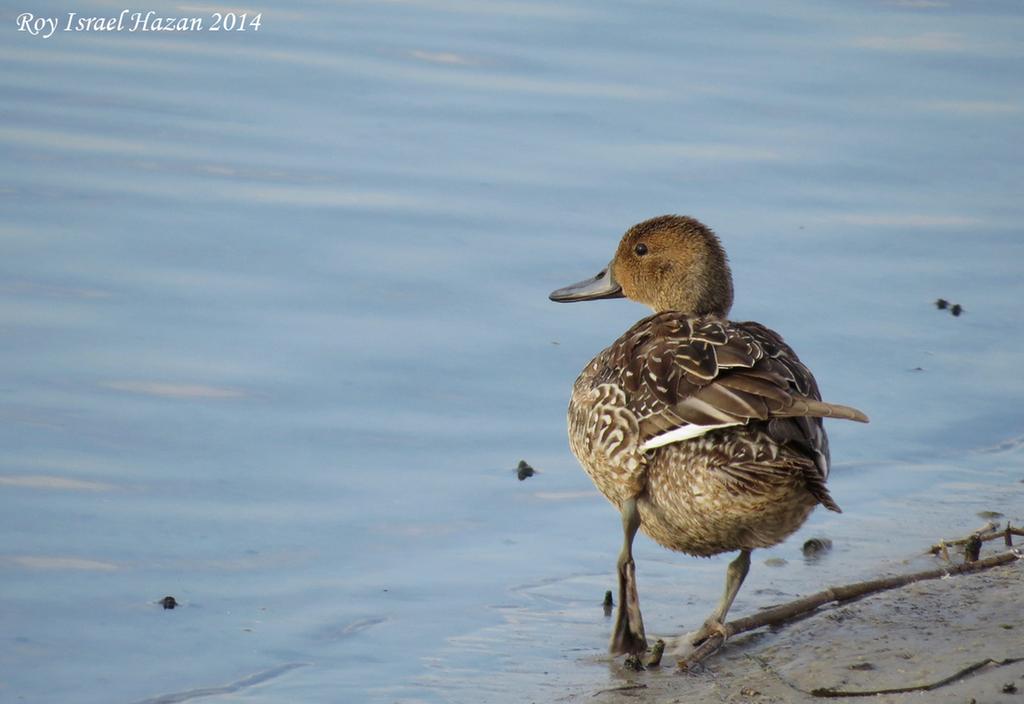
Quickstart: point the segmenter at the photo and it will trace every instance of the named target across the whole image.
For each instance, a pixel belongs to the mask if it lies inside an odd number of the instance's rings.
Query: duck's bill
[[[611,272],[611,264],[594,277],[554,291],[548,296],[553,302],[572,302],[625,297],[621,288],[615,280]]]

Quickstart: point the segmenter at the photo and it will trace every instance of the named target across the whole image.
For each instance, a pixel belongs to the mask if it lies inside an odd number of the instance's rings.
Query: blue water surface
[[[580,696],[617,681],[602,656],[610,626],[598,604],[613,583],[620,523],[567,451],[563,417],[572,381],[585,363],[646,311],[627,300],[557,306],[546,293],[599,271],[628,225],[663,212],[694,214],[719,232],[732,259],[737,295],[734,318],[759,320],[780,331],[815,372],[827,399],[864,408],[873,424],[829,423],[835,466],[830,484],[844,515],[818,513],[787,544],[757,553],[736,613],[852,579],[902,568],[930,542],[977,527],[981,509],[1023,521],[1024,200],[1024,15],[1017,1],[922,0],[846,2],[417,0],[211,5],[154,1],[131,10],[210,19],[213,11],[261,14],[260,28],[243,32],[58,32],[48,39],[17,31],[18,14],[112,16],[124,8],[111,2],[34,0],[0,11],[0,582],[0,700],[15,702],[524,702]],[[706,561],[670,554],[641,538],[636,549],[646,621],[654,634],[677,634],[700,623],[717,600],[728,555]],[[830,537],[837,547],[825,561],[806,563],[799,547],[810,536]],[[933,306],[939,296],[965,307],[959,318]],[[520,458],[540,471],[526,482],[514,477]],[[171,612],[155,603],[167,594],[182,602]]]

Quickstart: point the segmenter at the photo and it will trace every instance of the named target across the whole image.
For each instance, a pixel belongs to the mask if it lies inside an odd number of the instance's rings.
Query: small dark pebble
[[[832,540],[825,538],[811,538],[804,543],[802,547],[802,551],[805,558],[812,559],[818,558],[829,552],[832,548]]]
[[[517,476],[520,481],[522,481],[535,475],[535,471],[525,460],[521,460],[518,465],[517,470]]]
[[[624,659],[624,668],[635,671],[643,671],[646,669],[639,656],[635,654],[631,654]]]
[[[944,299],[940,298],[935,301],[936,309],[943,310],[949,306],[949,302]]]
[[[876,669],[874,665],[868,662],[861,663],[850,665],[848,669],[858,671],[871,671]]]
[[[1012,694],[1017,693],[1018,689],[1014,683],[1010,682],[1004,684],[1001,689],[1002,693]]]
[[[951,314],[955,317],[960,316],[962,312],[965,312],[960,304],[954,304],[950,309]]]
[[[761,692],[751,687],[743,687],[740,691],[740,695],[747,697],[757,697],[761,695]]]
[[[161,604],[164,609],[168,610],[176,608],[179,604],[173,596],[166,596],[157,603]]]

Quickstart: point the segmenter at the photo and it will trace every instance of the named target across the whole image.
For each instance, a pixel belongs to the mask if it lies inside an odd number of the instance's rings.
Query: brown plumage
[[[638,528],[666,547],[702,557],[739,549],[742,554],[730,567],[725,596],[697,638],[719,628],[747,571],[750,549],[775,545],[799,528],[816,504],[840,511],[826,488],[830,456],[822,416],[867,422],[867,417],[855,408],[822,402],[814,377],[778,334],[757,323],[728,321],[733,292],[726,256],[715,234],[691,217],[664,216],[636,225],[624,235],[612,263],[595,278],[552,293],[553,301],[570,301],[623,296],[651,305],[656,314],[642,319],[590,362],[575,383],[568,413],[570,447],[601,492],[622,511],[625,540],[619,563],[620,612],[612,642],[613,652],[638,652],[645,647],[630,546]]]

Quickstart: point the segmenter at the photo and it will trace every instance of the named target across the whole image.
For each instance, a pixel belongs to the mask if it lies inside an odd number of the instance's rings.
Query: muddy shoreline
[[[632,673],[621,666],[621,658],[609,665],[612,682],[599,689],[574,693],[562,701],[583,702],[659,702],[685,704],[691,702],[819,702],[831,699],[814,690],[857,693],[935,684],[982,661],[1020,660],[1004,665],[988,664],[930,691],[872,695],[872,702],[1022,702],[1024,693],[1024,560],[981,573],[921,582],[835,607],[822,609],[797,622],[772,631],[765,629],[732,639],[720,653],[708,661],[707,671],[697,674],[680,673],[668,657],[663,668]],[[865,696],[847,696],[839,700],[861,700]]]

